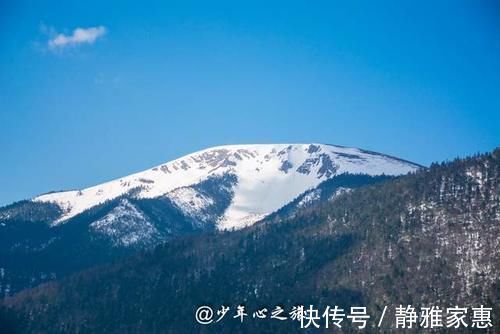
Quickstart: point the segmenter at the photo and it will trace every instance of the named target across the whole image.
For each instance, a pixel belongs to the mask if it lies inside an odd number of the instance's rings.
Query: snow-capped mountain
[[[319,144],[280,144],[276,145],[239,145],[214,147],[191,154],[144,171],[102,184],[81,190],[51,193],[34,198],[39,202],[53,202],[61,207],[63,214],[54,223],[61,223],[94,206],[132,192],[135,198],[147,198],[168,197],[185,212],[195,215],[209,205],[215,200],[203,195],[191,187],[211,177],[232,174],[237,178],[232,190],[234,194],[229,206],[218,220],[216,225],[220,229],[239,228],[254,222],[277,210],[305,191],[315,187],[325,180],[344,173],[374,175],[400,175],[416,170],[419,166],[412,163],[384,155],[353,148]]]
[[[0,280],[0,296],[101,263],[161,244],[182,235],[228,229],[238,229],[263,219],[277,219],[292,215],[299,209],[331,198],[350,189],[385,180],[390,177],[411,172],[421,167],[413,163],[378,153],[352,148],[319,144],[275,144],[269,145],[242,145],[214,147],[191,154],[144,171],[85,189],[45,194],[30,200],[18,202],[0,209],[0,269],[4,273]]]

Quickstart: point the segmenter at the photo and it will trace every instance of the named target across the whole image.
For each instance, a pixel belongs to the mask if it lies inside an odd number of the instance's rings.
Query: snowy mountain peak
[[[60,206],[65,213],[55,222],[60,223],[96,205],[123,195],[128,195],[137,198],[151,198],[166,197],[185,210],[194,212],[203,211],[203,206],[212,205],[213,199],[197,191],[193,186],[213,177],[220,177],[226,175],[234,175],[236,180],[229,190],[232,194],[230,204],[218,221],[218,228],[224,229],[237,228],[250,224],[278,209],[305,191],[318,186],[321,182],[340,174],[399,175],[414,171],[420,167],[413,163],[378,153],[352,148],[321,144],[260,144],[256,145],[232,145],[215,147],[196,152],[141,172],[85,189],[46,194],[36,197],[33,201],[46,202],[54,202]]]

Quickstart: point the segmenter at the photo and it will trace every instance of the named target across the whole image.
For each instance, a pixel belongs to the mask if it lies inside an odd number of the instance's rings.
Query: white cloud
[[[48,41],[48,45],[49,49],[56,50],[64,48],[68,46],[74,46],[82,44],[92,44],[99,38],[105,35],[107,31],[106,27],[102,26],[97,27],[81,28],[76,28],[71,35],[66,35],[62,33],[58,34]]]

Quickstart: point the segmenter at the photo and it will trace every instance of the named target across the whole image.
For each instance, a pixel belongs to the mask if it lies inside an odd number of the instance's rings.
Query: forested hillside
[[[252,318],[252,311],[262,307],[272,309],[278,304],[288,311],[295,305],[312,305],[323,310],[327,305],[352,306],[365,306],[374,319],[368,322],[365,332],[378,332],[377,321],[384,306],[389,306],[387,320],[382,325],[386,331],[394,331],[394,307],[401,305],[449,307],[453,306],[472,307],[483,305],[493,308],[491,333],[499,328],[500,286],[500,185],[500,149],[491,153],[434,165],[427,169],[383,183],[357,189],[337,196],[328,202],[300,210],[291,218],[263,222],[237,232],[222,232],[197,236],[188,236],[115,264],[86,271],[58,282],[48,283],[5,300],[1,318],[4,328],[23,333],[197,333],[301,332],[299,321]],[[231,306],[230,315],[218,323],[202,325],[194,321],[194,313],[199,305],[209,305],[216,309],[223,305]],[[238,304],[245,304],[249,314],[243,323],[232,317]],[[345,320],[341,331],[347,332],[358,330]]]

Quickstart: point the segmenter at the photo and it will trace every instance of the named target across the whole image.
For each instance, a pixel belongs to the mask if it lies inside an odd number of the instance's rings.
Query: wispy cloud
[[[48,40],[48,48],[51,50],[60,50],[65,48],[69,46],[75,46],[83,44],[93,44],[98,39],[105,35],[107,31],[106,27],[102,26],[96,26],[98,27],[81,28],[79,27],[73,30],[72,34],[67,35],[61,33],[57,34],[52,38]]]

